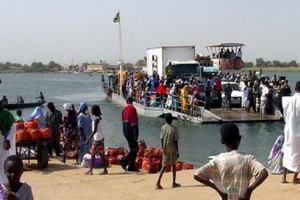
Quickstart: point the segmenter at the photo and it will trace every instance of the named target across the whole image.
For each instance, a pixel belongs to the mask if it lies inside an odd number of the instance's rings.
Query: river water
[[[66,102],[73,103],[77,109],[79,103],[85,101],[90,107],[94,104],[100,105],[103,116],[103,122],[106,139],[105,141],[107,146],[122,146],[127,148],[127,143],[122,133],[121,114],[122,107],[106,101],[106,95],[101,92],[101,75],[93,73],[91,76],[88,74],[0,74],[0,79],[2,79],[2,84],[0,84],[0,95],[6,95],[11,103],[16,102],[17,95],[22,96],[25,102],[35,101],[35,97],[42,91],[47,101],[53,101],[57,108],[63,112],[62,104]],[[199,166],[207,162],[209,156],[225,151],[224,147],[220,142],[220,136],[219,131],[222,124],[193,124],[174,120],[173,124],[178,127],[180,137],[179,144],[180,156],[179,160],[192,163],[197,166]],[[241,151],[250,153],[256,156],[260,162],[267,164],[267,158],[271,148],[278,135],[283,134],[284,122],[266,122],[262,123],[238,123],[242,137],[240,148]],[[160,129],[164,122],[163,118],[150,118],[139,116],[140,139],[144,139],[148,146],[160,147]],[[295,83],[299,78],[300,73],[285,73],[293,91]],[[32,112],[34,108],[23,109],[23,118],[25,121]],[[47,110],[47,106],[43,106],[44,114]],[[15,116],[15,109],[11,111]]]

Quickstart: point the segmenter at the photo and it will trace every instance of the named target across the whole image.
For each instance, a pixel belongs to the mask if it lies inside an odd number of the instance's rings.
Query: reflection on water
[[[53,101],[58,109],[63,111],[62,104],[66,102],[73,103],[77,109],[80,102],[85,101],[90,107],[93,103],[100,105],[102,111],[103,117],[104,130],[106,135],[105,141],[107,146],[123,146],[127,148],[127,144],[122,133],[122,127],[120,114],[122,109],[120,106],[107,102],[105,94],[101,93],[100,84],[101,78],[99,74],[93,74],[93,77],[88,74],[1,74],[2,83],[0,86],[0,95],[5,95],[12,101],[17,98],[17,95],[21,95],[27,101],[35,101],[34,97],[38,95],[42,90],[47,101]],[[207,162],[210,155],[215,155],[226,150],[220,142],[220,136],[219,131],[222,124],[192,124],[175,120],[174,125],[178,127],[180,138],[179,142],[180,154],[180,160],[190,162],[198,166]],[[242,141],[239,150],[253,154],[262,162],[266,164],[269,152],[278,135],[283,134],[283,128],[284,124],[281,122],[269,122],[265,123],[238,123],[242,137]],[[160,147],[160,129],[164,122],[163,118],[148,118],[139,116],[140,138],[145,140],[147,145],[156,147]],[[287,76],[290,81],[292,89],[300,73],[287,73]],[[23,118],[26,120],[34,108],[23,109]],[[45,113],[47,109],[45,105],[43,109]],[[14,115],[16,111],[12,111]]]

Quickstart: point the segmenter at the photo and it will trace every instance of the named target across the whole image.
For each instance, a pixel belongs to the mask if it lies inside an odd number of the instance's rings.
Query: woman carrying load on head
[[[66,103],[62,105],[66,112],[63,117],[63,153],[62,162],[66,162],[66,158],[75,158],[78,164],[79,146],[79,138],[77,126],[77,114],[75,110],[73,105],[69,103]]]

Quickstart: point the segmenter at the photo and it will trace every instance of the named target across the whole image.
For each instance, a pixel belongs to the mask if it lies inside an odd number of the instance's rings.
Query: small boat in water
[[[45,103],[47,102],[45,101],[41,101],[39,102],[25,103],[5,104],[4,103],[4,108],[11,110],[15,109],[30,108],[40,106],[44,104]]]

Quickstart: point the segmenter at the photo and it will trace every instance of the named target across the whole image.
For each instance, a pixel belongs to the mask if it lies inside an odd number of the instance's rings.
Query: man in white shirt
[[[266,113],[267,96],[267,95],[269,91],[269,90],[265,82],[262,82],[262,91],[260,99],[260,114],[265,115]]]
[[[283,156],[283,174],[282,183],[286,183],[286,171],[288,170],[294,172],[293,181],[294,185],[300,182],[297,176],[300,171],[300,153],[299,155],[300,149],[300,81],[296,81],[295,94],[291,97],[283,97],[282,100],[284,115],[285,122],[284,133]]]
[[[240,47],[236,55],[237,60],[238,59],[242,59],[243,52],[242,51]]]

